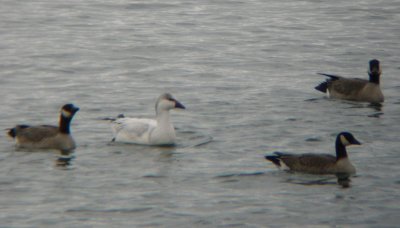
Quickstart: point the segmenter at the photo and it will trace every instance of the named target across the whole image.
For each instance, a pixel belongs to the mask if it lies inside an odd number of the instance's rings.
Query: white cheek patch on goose
[[[346,146],[349,145],[350,145],[350,143],[346,138],[346,136],[345,138],[342,134],[340,137],[340,139],[342,144]]]
[[[280,159],[279,158],[281,166],[280,165],[279,169],[284,170],[290,170],[290,167],[285,164],[287,163],[284,162]]]
[[[71,113],[70,112],[63,109],[61,112],[62,115],[67,118],[71,117]]]

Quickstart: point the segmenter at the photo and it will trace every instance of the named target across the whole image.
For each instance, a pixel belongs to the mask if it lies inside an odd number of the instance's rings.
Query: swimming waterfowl
[[[9,136],[15,139],[17,147],[31,149],[54,149],[59,150],[65,152],[73,151],[76,147],[75,141],[71,135],[70,126],[71,121],[76,112],[80,109],[72,104],[66,104],[61,108],[61,112],[59,122],[59,126],[43,125],[34,126],[26,125],[17,125],[13,128],[8,131]]]
[[[335,146],[336,146],[336,156],[328,154],[314,154],[310,153],[302,154],[294,154],[278,152],[274,152],[274,154],[265,156],[266,159],[274,163],[278,167],[286,166],[288,168],[292,171],[303,172],[314,174],[356,174],[356,169],[351,163],[347,155],[346,146],[353,145],[362,145],[351,133],[347,132],[342,132],[337,135]]]
[[[368,102],[375,103],[379,103],[384,102],[384,96],[381,90],[380,85],[380,77],[381,73],[380,62],[374,59],[369,62],[369,80],[362,79],[356,78],[346,78],[336,75],[327,74],[323,73],[318,74],[331,77],[314,88],[324,93],[327,93],[329,97],[343,99],[348,100]]]
[[[170,120],[170,115],[169,110],[176,108],[179,109],[184,109],[186,108],[169,93],[165,93],[158,98],[155,106],[156,114],[156,119],[130,118],[121,115],[111,123],[114,137],[112,141],[149,145],[171,145],[175,144],[176,136],[174,127]]]

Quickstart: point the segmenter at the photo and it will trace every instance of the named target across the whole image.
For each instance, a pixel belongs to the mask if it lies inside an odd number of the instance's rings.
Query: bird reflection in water
[[[374,110],[379,112],[382,111],[383,104],[379,103],[369,103],[368,107],[374,109]]]
[[[369,117],[378,118],[384,114],[382,111],[382,109],[383,105],[379,103],[371,103],[367,106],[372,109],[377,112],[374,113],[367,116]]]
[[[351,183],[350,176],[351,175],[344,173],[337,173],[336,175],[337,179],[337,183],[343,187],[344,188],[349,188],[350,186],[350,181]]]
[[[321,178],[315,179],[315,177],[314,177],[310,179],[310,176],[299,177],[299,176],[292,178],[287,179],[287,182],[292,183],[308,186],[317,185],[334,185],[338,184],[339,185],[343,188],[348,188],[352,186],[350,184],[351,180],[350,178],[351,174],[345,173],[339,173],[335,174],[337,181],[337,182],[332,181],[332,176]],[[293,172],[291,171],[286,171],[289,172]]]
[[[74,160],[75,156],[73,152],[69,151],[61,151],[60,154],[55,161],[55,166],[65,168],[70,168],[72,165],[72,161]]]

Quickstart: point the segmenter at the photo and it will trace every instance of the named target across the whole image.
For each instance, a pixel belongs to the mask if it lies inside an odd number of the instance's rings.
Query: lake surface
[[[400,3],[396,0],[317,1],[271,0],[200,1],[196,0],[107,1],[103,0],[83,1],[34,0],[30,1],[2,0],[0,10],[0,128],[6,129],[18,124],[57,124],[60,107],[66,103],[73,103],[81,108],[73,120],[72,131],[78,146],[64,166],[57,165],[60,155],[57,151],[16,151],[13,141],[4,133],[0,135],[0,227],[293,227],[297,226],[332,227],[398,227],[400,210],[400,126],[399,74],[400,70]],[[170,112],[179,137],[176,147],[155,147],[110,143],[112,136],[109,123],[100,119],[119,115],[153,117],[155,99],[163,92],[171,92],[188,109]],[[349,157],[358,171],[347,188],[341,187],[334,176],[315,176],[281,171],[264,159],[264,155],[278,150],[296,153],[334,153],[334,139],[340,131],[350,131],[364,145],[349,148]],[[316,72],[335,73],[343,76],[367,78],[368,60],[378,58],[382,66],[382,85],[386,101],[380,109],[367,104],[329,99],[312,88],[325,79]]]

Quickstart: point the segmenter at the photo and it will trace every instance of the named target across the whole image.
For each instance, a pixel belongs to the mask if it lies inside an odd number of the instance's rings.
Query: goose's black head
[[[79,107],[77,107],[72,104],[65,104],[61,109],[61,113],[63,117],[68,118],[72,118],[77,111],[79,111]]]
[[[78,110],[80,109],[72,104],[65,104],[61,109],[61,113],[59,127],[61,133],[70,134],[70,123],[73,117]]]
[[[361,145],[361,144],[351,133],[347,132],[342,132],[336,137],[343,146],[356,145]]]
[[[381,72],[380,63],[377,59],[372,59],[374,60],[370,60],[369,65],[369,69],[368,73],[370,77],[370,82],[374,83],[379,84]]]

